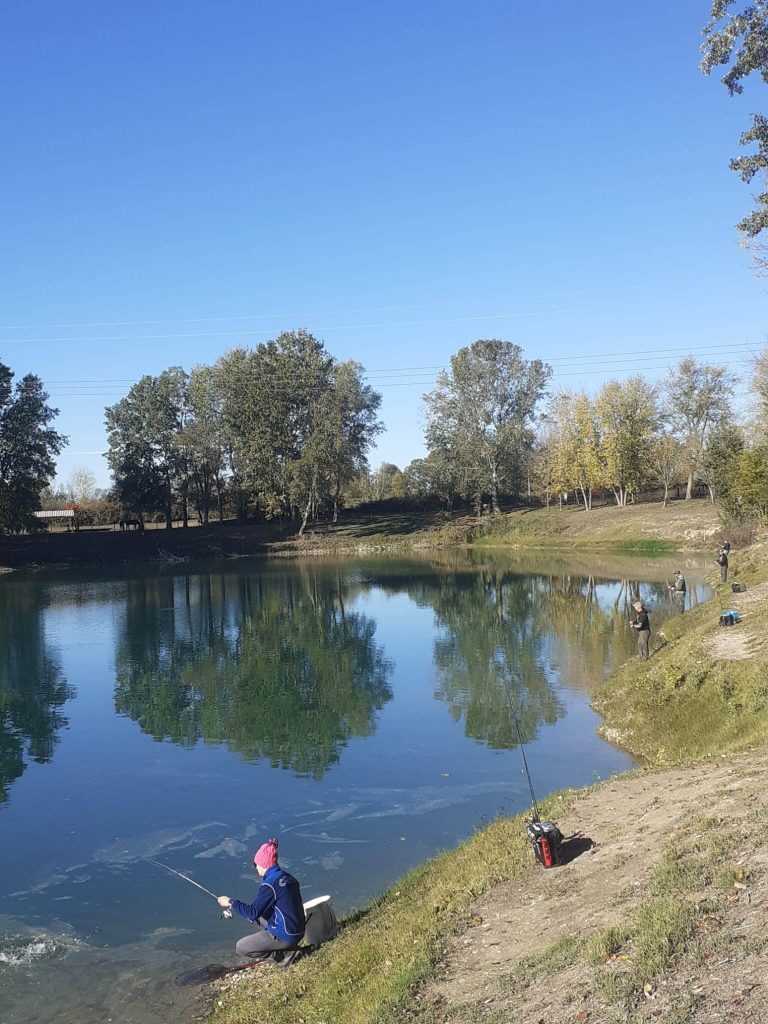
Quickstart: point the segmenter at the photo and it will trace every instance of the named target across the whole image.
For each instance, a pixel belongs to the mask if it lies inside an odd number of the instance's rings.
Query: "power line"
[[[116,321],[103,321],[62,324],[20,325],[0,325],[0,330],[52,330],[99,327],[150,326],[188,323],[231,322],[242,320],[295,319],[306,317],[321,317],[376,312],[395,312],[411,309],[426,309],[481,302],[489,302],[487,298],[464,298],[435,303],[421,303],[392,306],[379,306],[298,313],[250,314],[186,318]],[[526,296],[524,301],[531,301],[571,295],[600,295],[642,290],[642,285],[632,285],[605,289],[558,291],[536,296]],[[520,301],[520,296],[503,296],[494,298],[494,302]]]
[[[712,345],[669,347],[643,350],[646,361],[665,359],[671,354],[682,352],[693,354],[707,352],[712,355],[734,355],[753,352],[755,347],[748,342],[725,342]],[[635,354],[618,356],[614,353],[597,353],[571,356],[536,357],[549,364],[564,364],[564,368],[576,364],[587,365],[598,360],[618,363],[635,360]],[[450,364],[434,364],[423,366],[383,368],[363,372],[364,376],[369,379],[383,374],[413,376],[431,371],[447,370]],[[136,384],[136,378],[55,379],[45,383],[49,386],[61,385],[83,387],[118,384]]]

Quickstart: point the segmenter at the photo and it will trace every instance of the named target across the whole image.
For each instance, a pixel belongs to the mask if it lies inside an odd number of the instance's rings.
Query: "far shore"
[[[606,551],[658,554],[712,549],[722,531],[717,508],[704,499],[672,502],[665,508],[659,503],[639,504],[621,508],[607,505],[588,512],[573,508],[522,507],[491,517],[477,517],[462,513],[433,512],[349,511],[341,516],[338,523],[316,523],[299,539],[288,525],[226,522],[195,526],[123,532],[107,528],[0,538],[0,572],[129,564],[155,564],[261,556],[298,557],[337,555],[355,555],[464,547],[500,548],[583,549],[598,548]]]

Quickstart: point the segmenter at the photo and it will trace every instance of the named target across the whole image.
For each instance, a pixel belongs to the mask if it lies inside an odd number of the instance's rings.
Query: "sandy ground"
[[[768,1020],[768,949],[755,949],[754,936],[768,936],[768,845],[734,851],[735,861],[742,864],[751,882],[728,897],[726,914],[718,923],[720,955],[697,964],[680,963],[646,998],[646,1004],[629,1014],[595,998],[589,966],[578,964],[521,988],[509,977],[521,957],[540,952],[560,937],[573,936],[585,939],[596,931],[620,922],[641,899],[653,864],[670,838],[687,833],[703,815],[721,816],[727,821],[766,813],[768,756],[736,758],[727,762],[618,779],[585,794],[559,823],[565,834],[591,838],[593,845],[565,866],[547,871],[535,867],[526,878],[497,887],[473,905],[473,925],[447,948],[436,980],[421,995],[422,1004],[444,1009],[447,1021],[512,1021],[554,1024],[563,1022],[686,1021]]]

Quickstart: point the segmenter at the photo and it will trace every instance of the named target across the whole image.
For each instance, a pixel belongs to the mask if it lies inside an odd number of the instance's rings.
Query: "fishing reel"
[[[233,911],[228,906],[227,908],[223,908],[220,915],[222,919],[228,920],[233,918]]]

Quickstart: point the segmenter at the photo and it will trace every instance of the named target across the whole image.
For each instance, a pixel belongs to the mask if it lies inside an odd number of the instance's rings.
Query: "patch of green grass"
[[[584,949],[584,957],[587,963],[594,966],[604,963],[618,953],[629,937],[630,933],[628,926],[614,926],[602,930],[589,938]]]
[[[475,898],[499,881],[522,875],[531,866],[532,856],[522,816],[496,821],[455,849],[439,855],[413,871],[344,925],[337,939],[287,971],[267,971],[219,994],[223,1005],[216,1008],[211,1019],[214,1024],[247,1024],[266,1019],[272,1024],[331,1024],[378,1024],[389,1015],[392,1020],[404,1019],[397,1008],[408,1002],[413,986],[431,975],[447,936],[467,926],[468,909]],[[567,794],[546,800],[544,813],[561,815],[568,802]]]
[[[723,631],[719,624],[720,602],[715,599],[687,614],[670,619],[665,625],[666,644],[645,663],[629,662],[598,693],[592,703],[603,716],[605,725],[618,731],[623,744],[635,753],[659,765],[690,763],[703,758],[741,751],[768,742],[768,665],[756,656],[739,660],[722,660],[709,655],[709,645]],[[741,576],[751,588],[768,577],[768,559],[763,549],[740,556],[745,568]],[[768,602],[749,606],[741,625],[733,629],[748,631],[751,636],[762,637],[768,632]],[[724,594],[723,599],[738,605],[738,595]]]
[[[635,553],[650,556],[659,556],[665,554],[674,552],[677,546],[670,541],[660,540],[651,540],[635,538],[627,538],[616,542],[611,546],[618,552]]]
[[[541,977],[552,975],[570,966],[578,960],[580,952],[581,940],[575,937],[567,936],[552,943],[541,952],[528,955],[519,960],[512,974],[513,987],[524,986]]]

